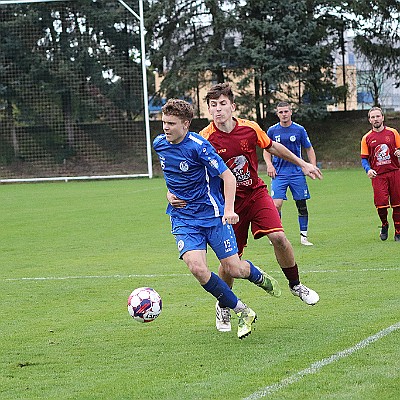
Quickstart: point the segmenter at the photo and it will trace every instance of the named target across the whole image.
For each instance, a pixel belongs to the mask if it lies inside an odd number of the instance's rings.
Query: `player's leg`
[[[395,231],[394,240],[398,242],[400,242],[400,206],[396,206],[398,207],[393,207],[393,212],[392,216],[394,223]]]
[[[308,288],[300,282],[299,272],[292,245],[285,235],[279,215],[271,197],[269,196],[267,191],[260,191],[260,194],[254,202],[252,208],[254,211],[251,227],[254,238],[257,239],[267,235],[273,244],[276,258],[281,269],[288,281],[291,293],[299,297],[307,304],[312,305],[318,302],[319,298],[318,294],[313,290]]]
[[[277,177],[271,180],[271,196],[278,211],[280,217],[282,217],[282,211],[283,201],[288,199],[287,198],[287,190],[289,186],[289,178],[286,176],[280,176],[278,175]]]
[[[206,250],[187,250],[182,256],[182,258],[187,265],[189,269],[205,290],[215,297],[219,302],[222,308],[233,309],[237,315],[239,320],[238,333],[238,337],[241,339],[249,335],[252,329],[252,325],[257,319],[256,313],[252,310],[238,298],[224,281],[220,277],[209,270],[206,263]]]
[[[390,199],[391,205],[393,209],[392,216],[394,224],[395,231],[394,238],[395,241],[400,242],[400,169],[391,173],[390,181],[389,185]]]
[[[209,270],[206,259],[207,239],[207,229],[186,225],[177,219],[171,217],[172,228],[172,232],[175,238],[180,256],[184,261],[193,275],[205,289],[221,301],[224,306],[231,308],[236,308],[237,298],[227,284],[220,278]],[[233,249],[227,248],[234,254],[236,250],[235,246]]]
[[[221,260],[221,267],[231,276],[238,279],[246,279],[265,290],[269,294],[275,297],[279,297],[281,294],[281,290],[276,279],[275,279],[260,268],[255,266],[250,260],[242,260],[237,256],[231,256]]]
[[[222,223],[207,229],[207,242],[213,250],[220,261],[220,269],[222,273],[228,277],[235,278],[246,278],[250,273],[250,265],[239,258],[235,235],[231,225]],[[238,337],[242,338],[251,333],[252,325],[256,320],[256,314],[250,308],[246,308],[238,311],[236,307],[234,310],[238,316]],[[231,330],[230,315],[229,306],[217,296],[216,311],[216,329],[223,332]],[[228,288],[229,286],[221,279]],[[253,270],[256,268],[253,265]]]
[[[236,241],[237,249],[239,257],[241,257],[243,253],[245,247],[247,246],[248,234],[250,223],[246,217],[246,213],[239,213],[239,222],[233,225],[234,234]],[[229,274],[229,272],[224,269],[220,263],[218,270],[218,275],[227,283],[229,287],[233,287],[234,280],[233,276]],[[220,237],[217,236],[217,240],[220,240]]]
[[[389,182],[384,175],[383,177],[379,175],[371,180],[373,189],[374,197],[374,203],[379,217],[381,222],[380,239],[383,241],[387,240],[388,236],[389,223],[388,222],[388,208],[390,207],[389,202]]]
[[[314,245],[308,241],[308,229],[309,217],[307,205],[307,200],[310,199],[310,196],[305,176],[303,175],[297,175],[290,178],[290,189],[298,211],[298,220],[300,231],[300,240],[301,244],[308,246]]]

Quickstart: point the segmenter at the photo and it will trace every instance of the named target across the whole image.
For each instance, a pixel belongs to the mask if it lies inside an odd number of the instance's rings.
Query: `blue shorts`
[[[176,242],[181,258],[185,252],[192,250],[207,250],[207,244],[212,248],[219,260],[223,259],[238,253],[238,250],[235,235],[232,226],[229,224],[222,224],[222,219],[217,219],[218,223],[210,227],[192,226],[185,224],[180,220],[172,219],[171,217],[172,229],[171,233],[175,236]]]
[[[289,188],[292,194],[293,200],[305,200],[310,199],[310,196],[305,175],[278,175],[273,179],[271,181],[271,197],[274,199],[280,199],[287,200],[287,189]]]

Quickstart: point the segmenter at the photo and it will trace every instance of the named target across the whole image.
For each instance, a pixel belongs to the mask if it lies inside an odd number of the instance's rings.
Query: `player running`
[[[184,201],[184,206],[173,207],[169,204],[166,212],[170,216],[172,228],[180,256],[203,288],[217,299],[221,307],[234,310],[238,317],[238,337],[242,339],[251,333],[252,327],[257,318],[256,313],[240,300],[231,289],[220,277],[209,270],[206,259],[207,244],[211,247],[220,261],[222,270],[234,278],[246,279],[267,291],[270,295],[280,295],[280,290],[275,280],[267,274],[253,265],[251,261],[244,261],[239,258],[236,240],[231,224],[235,224],[240,220],[234,209],[236,182],[235,177],[215,151],[209,142],[199,135],[188,130],[193,116],[193,107],[184,100],[169,99],[162,109],[162,119],[164,134],[158,135],[153,142],[153,146],[159,158],[168,190],[170,194],[176,196]],[[221,179],[223,181],[224,197],[221,191]]]
[[[273,154],[288,160],[300,166],[305,174],[313,179],[322,179],[322,174],[318,168],[296,156],[281,144],[271,141],[257,123],[248,120],[232,117],[235,110],[234,96],[230,84],[225,83],[214,85],[208,92],[206,98],[208,109],[214,120],[199,133],[209,140],[220,156],[231,169],[236,179],[237,187],[235,202],[235,211],[239,216],[239,222],[234,227],[238,248],[241,257],[247,243],[249,226],[255,239],[267,236],[273,245],[276,258],[289,283],[290,292],[309,305],[315,305],[319,300],[319,294],[300,282],[299,273],[292,246],[285,234],[278,212],[265,184],[258,175],[258,166],[257,147],[265,148]],[[217,301],[216,308],[216,326],[219,331],[227,331],[231,330],[230,317],[230,311]],[[233,286],[234,278],[226,269],[220,266],[219,274],[229,287]],[[168,194],[168,200],[172,206],[181,206],[185,203],[178,197]]]

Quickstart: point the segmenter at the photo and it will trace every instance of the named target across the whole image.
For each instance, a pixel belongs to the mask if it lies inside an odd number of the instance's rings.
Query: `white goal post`
[[[14,177],[4,178],[0,169],[0,183],[29,182],[52,181],[63,181],[93,179],[114,179],[129,178],[146,177],[153,178],[152,152],[150,126],[149,103],[147,84],[146,52],[145,45],[145,30],[144,23],[143,0],[136,0],[139,10],[139,13],[135,12],[124,0],[114,0],[126,9],[139,23],[140,45],[140,60],[142,75],[142,82],[143,100],[142,109],[144,113],[143,117],[146,145],[147,173],[112,173],[88,174],[61,176],[52,176]],[[6,0],[0,2],[0,7],[4,5],[11,5],[58,2],[59,3],[67,3],[72,0]]]

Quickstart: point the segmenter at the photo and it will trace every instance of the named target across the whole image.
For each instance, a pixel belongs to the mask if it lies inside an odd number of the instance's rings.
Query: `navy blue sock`
[[[307,231],[308,229],[308,216],[298,216],[298,220],[300,228],[300,231]]]
[[[250,260],[246,260],[250,265],[250,274],[248,278],[247,278],[250,282],[257,283],[261,283],[262,279],[262,274],[259,269],[258,270]]]
[[[236,296],[226,283],[214,273],[212,271],[210,279],[205,285],[202,285],[205,290],[213,295],[219,302],[220,307],[226,308],[227,307],[233,309],[237,306],[238,299]]]

